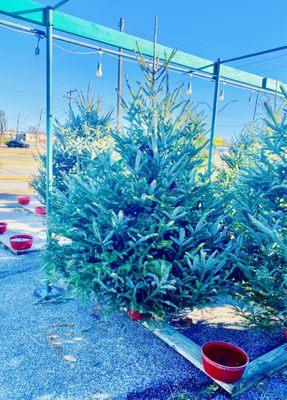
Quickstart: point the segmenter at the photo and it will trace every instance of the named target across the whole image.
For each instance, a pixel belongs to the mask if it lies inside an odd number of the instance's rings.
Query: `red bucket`
[[[131,319],[135,321],[139,321],[142,320],[143,316],[143,314],[137,311],[135,311],[129,310],[128,313]]]
[[[28,196],[18,196],[18,198],[17,199],[19,204],[24,205],[28,205],[30,202],[30,197]]]
[[[46,208],[45,206],[37,205],[39,206],[35,206],[35,213],[38,215],[46,215]]]
[[[14,235],[10,237],[10,243],[11,247],[15,250],[26,250],[31,248],[33,243],[33,237],[30,235],[24,234],[20,234],[18,235]]]
[[[233,383],[239,380],[242,376],[249,361],[248,355],[239,347],[230,343],[218,341],[213,341],[204,344],[201,349],[203,366],[206,373],[211,377],[216,380],[227,383]]]
[[[2,234],[6,233],[7,229],[7,225],[9,225],[5,222],[0,222],[0,234]]]

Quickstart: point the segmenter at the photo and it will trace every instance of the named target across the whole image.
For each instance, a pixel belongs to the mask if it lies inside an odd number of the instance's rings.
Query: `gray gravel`
[[[84,307],[77,300],[62,304],[44,305],[34,305],[33,291],[41,282],[39,272],[32,271],[8,276],[0,280],[0,335],[1,339],[0,356],[0,399],[11,400],[56,400],[121,399],[126,399],[130,393],[144,391],[151,387],[158,387],[186,381],[193,377],[195,390],[209,383],[209,379],[203,374],[198,374],[197,370],[139,324],[131,321],[126,315],[113,315],[108,322],[97,319],[94,310]],[[68,362],[63,359],[63,355],[73,355],[76,359],[75,363]],[[50,336],[59,335],[54,341],[62,346],[52,346]],[[11,262],[11,269],[15,268]]]

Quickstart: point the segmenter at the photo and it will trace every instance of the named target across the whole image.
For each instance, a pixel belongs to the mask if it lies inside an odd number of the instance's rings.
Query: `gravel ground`
[[[210,380],[203,374],[198,374],[197,370],[170,349],[139,324],[133,322],[125,315],[113,315],[108,322],[104,322],[94,310],[84,307],[77,301],[71,301],[63,304],[43,305],[34,305],[33,290],[40,285],[40,272],[32,271],[3,277],[0,281],[0,316],[1,320],[0,331],[1,342],[0,355],[0,400],[59,400],[120,399],[133,398],[130,393],[142,392],[151,387],[159,387],[187,381],[192,375],[194,391],[207,384]],[[75,357],[74,362],[64,361],[66,355]],[[10,261],[10,268],[14,269],[14,263]],[[21,261],[25,261],[25,256],[20,256]],[[35,258],[31,253],[30,258]]]

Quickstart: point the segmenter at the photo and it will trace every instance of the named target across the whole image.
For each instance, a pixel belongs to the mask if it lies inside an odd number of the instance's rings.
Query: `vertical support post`
[[[158,29],[158,17],[155,17],[154,22],[154,28],[153,49],[153,55],[152,76],[152,97],[153,117],[153,123],[154,133],[157,138],[158,126],[158,117],[156,105],[156,82],[157,62],[157,55],[156,53],[157,49]]]
[[[208,174],[211,174],[212,168],[213,159],[214,147],[214,139],[216,127],[217,118],[218,98],[219,91],[220,77],[221,59],[219,58],[214,65],[215,82],[214,97],[213,101],[212,118],[211,124],[210,141],[209,149],[208,162],[208,169],[207,167]]]
[[[47,217],[47,228],[48,240],[50,239],[51,235],[49,220],[51,214],[52,208],[52,197],[53,175],[53,103],[52,105],[53,97],[53,14],[54,10],[50,7],[46,7],[45,10],[46,34],[46,195]]]
[[[274,111],[276,111],[277,105],[278,90],[278,82],[276,79],[276,89],[274,99]]]
[[[259,99],[259,93],[257,90],[257,93],[255,105],[253,115],[252,123],[254,124],[257,112],[257,110]]]
[[[118,78],[117,99],[117,127],[120,128],[122,123],[122,109],[121,100],[123,93],[123,84],[122,80],[123,66],[123,59],[121,55],[119,55],[118,60]],[[119,28],[120,32],[124,32],[125,28],[125,22],[123,17],[120,18]],[[122,48],[119,48],[119,52],[121,53],[123,52]]]

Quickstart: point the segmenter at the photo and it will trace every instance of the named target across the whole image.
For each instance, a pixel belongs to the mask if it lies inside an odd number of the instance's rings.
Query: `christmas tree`
[[[153,69],[140,57],[140,64],[146,80],[135,89],[129,85],[131,101],[123,103],[127,120],[122,131],[113,129],[111,133],[115,148],[86,161],[86,169],[76,168],[75,175],[71,174],[63,179],[65,191],[55,191],[58,212],[53,216],[53,229],[55,236],[46,253],[47,271],[52,276],[62,275],[75,290],[88,296],[93,295],[101,301],[112,303],[116,308],[137,311],[151,315],[164,316],[206,303],[223,289],[230,272],[229,268],[230,254],[233,244],[226,231],[222,211],[222,198],[216,196],[213,185],[206,174],[205,130],[202,114],[198,112],[189,99],[182,99],[182,87],[169,92],[167,64]],[[57,241],[59,237],[69,238],[69,244],[63,245]]]
[[[260,135],[260,146],[250,153],[250,163],[242,167],[233,182],[232,187],[233,198],[232,202],[233,214],[233,224],[234,232],[242,243],[240,254],[236,262],[243,274],[239,292],[244,302],[248,301],[247,316],[251,322],[267,326],[286,323],[287,313],[287,156],[287,134],[286,113],[287,95],[282,87],[285,96],[281,107],[276,112],[267,101],[264,105],[266,113],[265,123]]]
[[[109,131],[111,127],[111,111],[105,114],[102,113],[102,102],[100,98],[94,98],[89,87],[85,96],[82,92],[77,92],[77,96],[72,99],[69,109],[66,123],[62,124],[57,120],[54,129],[54,140],[53,165],[54,187],[64,190],[62,181],[65,176],[70,173],[75,174],[76,166],[80,167],[84,159],[93,157],[97,152],[102,151],[107,147],[111,145],[111,139],[109,136]],[[40,166],[37,174],[33,179],[32,186],[45,203],[46,191],[46,154],[40,154]]]

